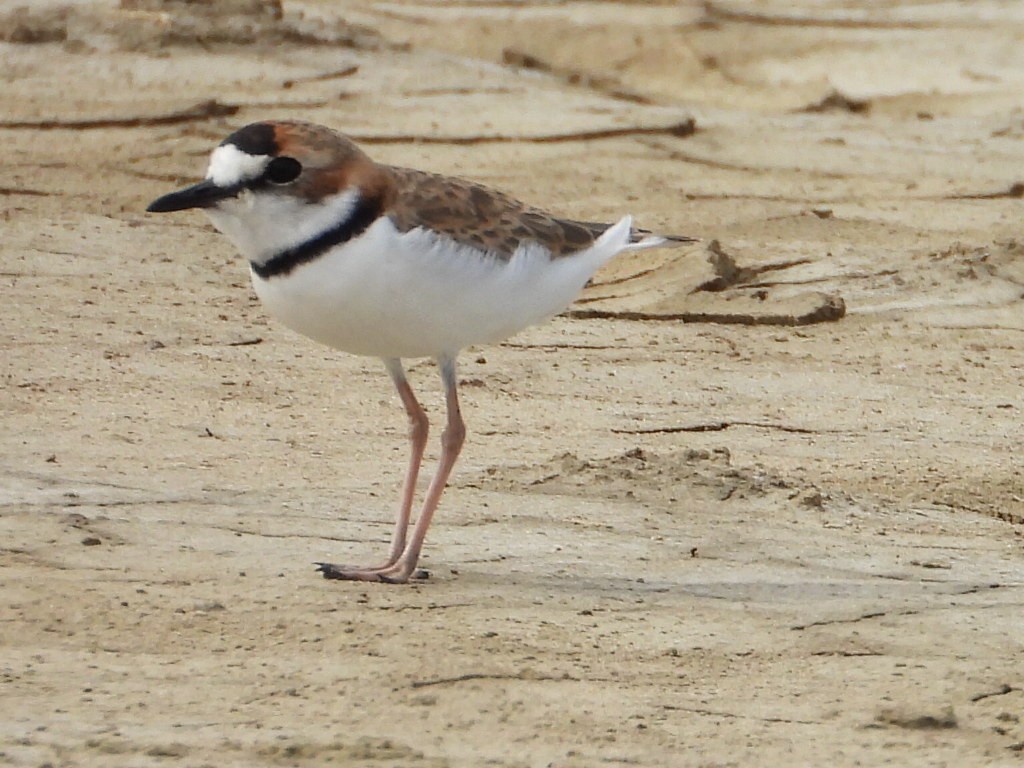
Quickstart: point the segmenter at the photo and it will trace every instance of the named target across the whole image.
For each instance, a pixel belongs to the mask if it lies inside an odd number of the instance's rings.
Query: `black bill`
[[[220,187],[208,179],[189,187],[164,195],[151,203],[147,208],[147,212],[171,212],[194,208],[207,208],[224,199],[235,196],[238,192],[238,188]]]

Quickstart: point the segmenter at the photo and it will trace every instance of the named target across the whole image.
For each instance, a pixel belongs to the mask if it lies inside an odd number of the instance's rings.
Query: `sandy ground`
[[[128,0],[121,4],[4,3],[0,15],[0,223],[0,374],[0,763],[18,766],[483,766],[1018,765],[1024,758],[1024,479],[1020,457],[1024,266],[1020,219],[1024,158],[1024,12],[1018,2],[725,2],[719,3],[285,2],[283,15],[258,0],[208,4]],[[469,441],[426,546],[427,581],[403,587],[324,582],[312,562],[372,560],[385,549],[405,459],[405,417],[378,362],[332,353],[267,320],[251,293],[244,264],[199,214],[145,216],[146,202],[201,175],[207,151],[233,128],[264,117],[300,117],[343,128],[384,161],[470,176],[572,217],[610,221],[630,211],[643,226],[704,237],[699,246],[618,260],[568,314],[495,347],[467,351],[460,370]],[[415,363],[411,377],[437,423],[442,401],[432,364]]]

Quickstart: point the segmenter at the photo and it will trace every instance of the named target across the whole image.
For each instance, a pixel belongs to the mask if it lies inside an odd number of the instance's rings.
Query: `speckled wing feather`
[[[589,247],[610,225],[578,222],[556,218],[500,192],[468,181],[410,169],[392,167],[387,169],[394,178],[395,194],[386,212],[399,231],[408,231],[417,227],[429,227],[461,244],[481,249],[504,259],[509,259],[520,244],[526,241],[536,242],[549,249],[554,257],[566,256]]]

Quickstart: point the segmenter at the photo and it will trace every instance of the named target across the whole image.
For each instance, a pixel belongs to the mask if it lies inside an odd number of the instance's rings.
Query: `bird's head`
[[[297,121],[255,122],[231,134],[213,150],[204,181],[155,199],[146,211],[161,213],[197,208],[205,210],[216,227],[230,239],[246,257],[257,264],[288,248],[296,247],[345,221],[361,205],[378,200],[382,208],[390,191],[389,180],[382,170],[346,137],[326,127]]]

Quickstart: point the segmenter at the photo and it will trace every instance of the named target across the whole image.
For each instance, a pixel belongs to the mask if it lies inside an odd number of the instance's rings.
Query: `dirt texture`
[[[786,0],[702,2],[126,1],[0,4],[0,376],[0,764],[19,766],[530,766],[1015,766],[1024,761],[1024,462],[1019,453],[1024,402],[1024,7],[1013,1]],[[270,117],[310,119],[346,131],[381,161],[474,178],[570,218],[607,222],[631,212],[641,227],[701,237],[699,245],[620,257],[568,313],[497,346],[468,350],[459,361],[469,441],[426,543],[427,580],[404,586],[325,582],[314,561],[363,562],[384,555],[406,460],[406,418],[379,361],[334,353],[269,322],[252,294],[245,264],[199,213],[145,215],[147,202],[202,175],[208,150],[241,124]],[[410,377],[437,426],[444,412],[434,365],[416,361]]]

